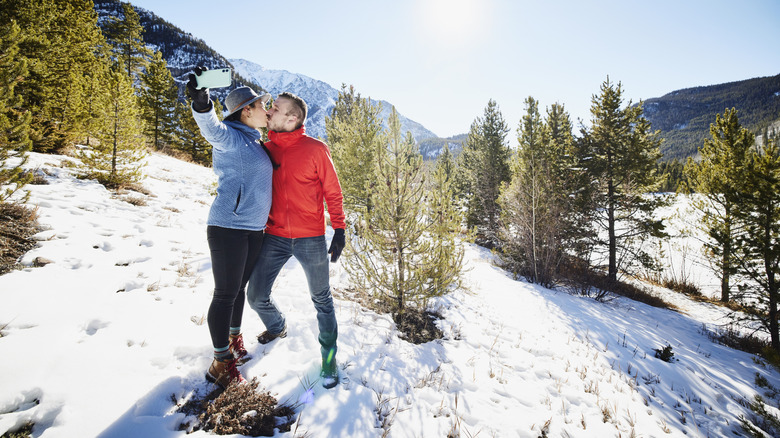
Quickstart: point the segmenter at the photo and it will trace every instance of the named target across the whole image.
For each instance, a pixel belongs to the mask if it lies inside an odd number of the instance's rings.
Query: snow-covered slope
[[[684,313],[658,309],[620,298],[606,304],[518,281],[493,265],[491,252],[473,245],[466,245],[468,290],[458,290],[436,301],[446,339],[416,346],[401,340],[389,315],[376,313],[342,297],[349,280],[340,263],[331,265],[340,335],[338,356],[343,383],[329,391],[317,384],[319,361],[316,319],[302,269],[294,259],[286,264],[274,287],[274,296],[288,320],[288,337],[262,346],[253,337],[264,329],[258,317],[246,307],[243,328],[252,360],[240,368],[246,377],[255,378],[280,401],[296,405],[297,434],[277,432],[275,436],[296,437],[578,437],[721,437],[738,435],[740,417],[750,414],[744,403],[763,391],[754,386],[757,376],[780,388],[780,374],[752,356],[711,342],[701,328],[723,322],[720,308],[661,291],[684,302]],[[187,418],[176,411],[175,403],[209,387],[203,377],[213,352],[205,319],[213,288],[205,225],[215,180],[212,170],[156,154],[149,157],[144,184],[149,193],[113,194],[95,182],[76,179],[66,157],[32,153],[27,168],[44,173],[49,184],[29,186],[32,205],[46,229],[35,236],[40,245],[20,260],[27,267],[0,277],[0,434],[32,422],[34,437],[207,437],[203,431],[188,435],[178,427]],[[653,349],[672,346],[675,360],[671,363],[655,358]],[[44,267],[32,267],[36,256],[53,261]]]

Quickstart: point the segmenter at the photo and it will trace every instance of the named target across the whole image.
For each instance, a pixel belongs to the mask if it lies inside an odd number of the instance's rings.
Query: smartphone
[[[196,75],[197,85],[198,88],[216,88],[227,87],[231,85],[232,81],[231,68],[219,68],[217,69],[203,71],[200,75]]]

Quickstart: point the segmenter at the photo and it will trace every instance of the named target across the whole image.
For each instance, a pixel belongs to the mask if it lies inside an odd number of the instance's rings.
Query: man
[[[247,301],[260,317],[267,329],[257,337],[262,344],[287,336],[286,320],[270,297],[274,282],[284,264],[293,256],[301,263],[307,278],[310,295],[317,313],[322,360],[321,383],[326,388],[333,388],[339,381],[336,358],[338,329],[329,283],[328,253],[332,262],[336,262],[345,244],[345,222],[340,184],[333,164],[328,145],[305,134],[304,122],[307,114],[307,104],[299,97],[290,93],[281,93],[268,111],[268,139],[266,145],[274,165],[271,208],[260,255],[251,275],[247,290]],[[326,201],[334,233],[330,248],[326,250],[324,207]]]

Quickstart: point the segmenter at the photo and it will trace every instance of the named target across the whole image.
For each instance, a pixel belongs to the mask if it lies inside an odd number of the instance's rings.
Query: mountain
[[[736,108],[742,126],[758,134],[780,118],[780,75],[770,77],[763,77],[728,83],[677,90],[660,97],[644,100],[644,114],[652,126],[653,130],[660,130],[660,134],[664,141],[661,147],[665,160],[682,159],[696,155],[698,149],[706,138],[710,138],[709,127],[715,120],[717,114],[723,114],[725,109]]]
[[[230,59],[229,61],[235,71],[252,82],[261,86],[274,96],[284,91],[288,91],[302,97],[308,105],[308,114],[306,124],[307,134],[317,137],[325,138],[325,118],[329,116],[338,98],[338,91],[327,83],[306,76],[293,73],[283,70],[270,70],[259,65],[243,59]]]
[[[323,81],[317,80],[304,75],[292,73],[284,70],[273,70],[243,59],[229,59],[230,62],[239,74],[269,91],[272,95],[276,95],[284,91],[288,91],[300,96],[306,101],[309,107],[309,113],[307,119],[307,133],[313,136],[325,138],[325,118],[330,115],[338,97],[339,91]],[[424,139],[436,137],[436,135],[420,124],[406,117],[399,113],[402,132],[409,131],[418,142]],[[381,104],[382,110],[380,114],[385,128],[391,112],[392,104],[386,101],[372,99],[372,101]]]
[[[419,142],[419,149],[425,160],[435,160],[440,155],[446,143],[451,153],[456,155],[462,151],[464,142],[465,142],[469,134],[461,134],[446,138],[429,138]]]
[[[223,102],[225,97],[229,91],[239,86],[248,85],[258,91],[266,91],[274,95],[284,91],[289,91],[303,98],[309,107],[309,115],[306,124],[308,135],[325,138],[325,119],[330,113],[338,96],[338,90],[326,83],[306,76],[282,70],[271,70],[242,59],[227,59],[209,47],[203,40],[196,38],[147,10],[134,6],[144,30],[143,38],[150,48],[160,51],[180,89],[180,98],[184,100],[187,76],[197,65],[211,68],[230,66],[234,73],[234,83],[231,87],[212,90],[212,98],[216,97]],[[99,17],[99,23],[102,28],[108,23],[109,17],[118,17],[122,15],[121,1],[116,0],[95,0],[94,5]],[[399,114],[402,132],[410,131],[417,142],[437,136],[419,123]],[[384,127],[393,105],[386,101],[377,99],[382,105],[381,117],[385,120]]]
[[[213,68],[228,66],[232,67],[226,58],[211,48],[202,40],[197,38],[159,17],[152,12],[142,8],[133,6],[144,29],[143,38],[148,47],[154,50],[159,50],[166,61],[169,69],[179,88],[180,99],[184,102],[186,94],[185,87],[190,73],[198,66]],[[122,3],[117,0],[94,0],[94,8],[98,15],[98,24],[104,31],[111,17],[122,17]],[[216,98],[223,102],[225,97],[231,90],[244,85],[252,86],[258,92],[266,90],[262,87],[247,80],[234,73],[234,81],[231,87],[211,90],[212,98]]]

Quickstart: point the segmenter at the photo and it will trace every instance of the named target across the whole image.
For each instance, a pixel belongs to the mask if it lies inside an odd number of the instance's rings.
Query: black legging
[[[263,240],[263,231],[254,231],[224,228],[215,226],[207,226],[207,237],[210,250],[215,287],[207,318],[208,325],[214,348],[223,348],[229,345],[229,327],[241,327],[245,296],[245,288],[253,267],[259,255]]]

